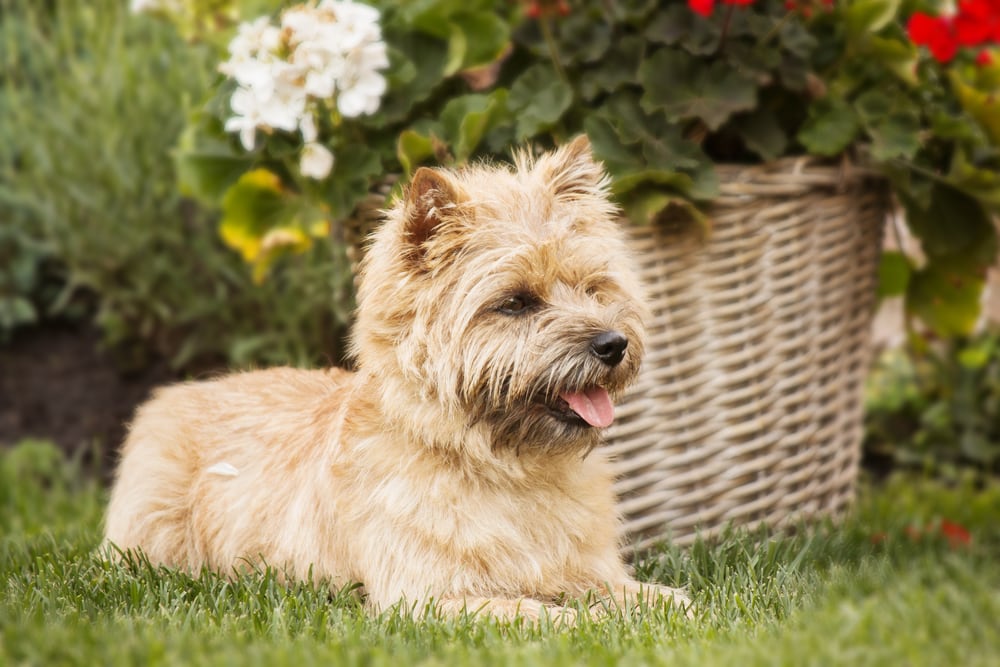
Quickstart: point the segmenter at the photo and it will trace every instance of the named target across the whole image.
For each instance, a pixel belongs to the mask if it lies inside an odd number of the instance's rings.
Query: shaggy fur
[[[139,410],[124,447],[106,521],[106,541],[125,549],[141,549],[151,561],[195,571],[205,565],[225,572],[262,561],[295,578],[328,579],[334,587],[361,581],[370,606],[380,610],[401,601],[418,612],[430,603],[445,614],[476,610],[499,617],[573,614],[559,600],[595,594],[619,604],[634,604],[639,596],[687,600],[674,589],[639,585],[629,575],[617,548],[618,525],[611,473],[598,443],[611,403],[637,375],[643,346],[641,293],[607,194],[607,179],[583,138],[535,160],[522,155],[513,169],[480,165],[455,172],[422,168],[376,234],[362,267],[357,321],[352,346],[358,371],[263,370],[165,388]],[[627,346],[609,354],[597,345],[608,332]],[[586,403],[598,405],[585,421]]]

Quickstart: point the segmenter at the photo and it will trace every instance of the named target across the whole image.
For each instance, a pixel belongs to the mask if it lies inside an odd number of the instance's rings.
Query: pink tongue
[[[600,387],[595,387],[579,393],[562,392],[559,396],[568,403],[571,409],[592,426],[603,428],[611,425],[614,419],[614,407],[607,391]]]

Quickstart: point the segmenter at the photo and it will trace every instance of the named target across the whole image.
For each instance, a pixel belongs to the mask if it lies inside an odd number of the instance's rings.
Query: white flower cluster
[[[184,9],[181,0],[131,0],[130,5],[130,11],[133,13],[179,12]]]
[[[229,46],[230,59],[220,66],[220,70],[239,84],[230,101],[234,115],[225,121],[225,131],[238,132],[243,146],[249,151],[255,147],[257,130],[300,132],[305,142],[300,164],[302,175],[322,180],[333,167],[333,154],[317,140],[316,114],[322,102],[334,102],[342,117],[355,117],[376,112],[386,88],[386,79],[378,72],[389,65],[386,43],[382,40],[378,11],[366,5],[344,0],[323,0],[294,6],[281,13],[279,26],[272,25],[267,16],[241,25]]]

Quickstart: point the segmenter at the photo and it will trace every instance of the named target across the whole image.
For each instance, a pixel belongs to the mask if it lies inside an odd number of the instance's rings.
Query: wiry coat
[[[357,321],[352,346],[358,371],[273,369],[165,388],[139,410],[123,451],[107,517],[106,539],[123,549],[139,548],[154,562],[195,570],[205,565],[227,572],[248,562],[265,562],[296,578],[329,579],[335,587],[361,581],[371,606],[381,609],[401,601],[420,611],[429,601],[448,614],[466,608],[508,618],[518,612],[534,617],[563,595],[581,596],[593,590],[624,603],[639,593],[618,553],[618,522],[610,472],[599,445],[599,433],[566,407],[582,394],[617,397],[637,373],[642,350],[642,307],[639,287],[607,194],[607,178],[591,158],[585,138],[534,161],[522,156],[514,169],[482,166],[451,172],[422,169],[376,234],[362,267]],[[610,330],[629,342],[613,364],[595,357],[592,340]],[[672,589],[650,587],[657,595],[674,596]]]

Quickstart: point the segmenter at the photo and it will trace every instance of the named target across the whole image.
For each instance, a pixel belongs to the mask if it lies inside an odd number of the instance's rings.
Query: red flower
[[[714,4],[715,0],[688,0],[689,7],[696,13],[704,17],[708,17],[712,15],[714,8]]]
[[[911,40],[918,45],[927,46],[933,55],[939,62],[946,63],[953,59],[958,50],[958,44],[951,21],[944,17],[934,17],[921,12],[916,12],[911,16],[907,26],[907,30]]]
[[[971,46],[979,45],[991,41],[1000,41],[1000,0],[961,0],[958,5],[958,13],[955,17],[954,22],[956,35],[960,44]]]
[[[983,50],[978,53],[975,63],[979,66],[983,67],[991,65],[993,61],[992,57],[989,51]]]
[[[715,0],[688,0],[689,8],[696,13],[706,18],[711,16],[714,10]],[[739,6],[748,6],[756,0],[722,0],[723,4]]]
[[[971,543],[971,533],[964,527],[948,520],[942,520],[940,527],[941,534],[946,538],[951,549],[966,547]]]

